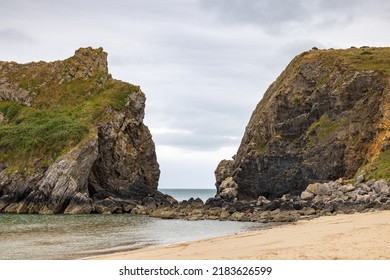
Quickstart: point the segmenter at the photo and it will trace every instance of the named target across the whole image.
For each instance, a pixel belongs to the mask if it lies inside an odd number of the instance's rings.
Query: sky
[[[0,0],[0,60],[20,62],[61,60],[73,55],[74,51],[80,47],[103,47],[108,54],[109,70],[113,77],[140,86],[147,98],[145,123],[152,132],[161,171],[159,188],[215,188],[214,170],[221,159],[230,159],[236,153],[247,124],[254,109],[268,87],[278,76],[293,57],[314,47],[323,48],[348,48],[352,46],[390,46],[390,1],[380,0],[166,0],[83,0],[12,0]]]

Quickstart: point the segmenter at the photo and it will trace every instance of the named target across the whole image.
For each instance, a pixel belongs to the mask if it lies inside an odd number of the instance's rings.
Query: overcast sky
[[[0,60],[7,61],[25,62],[42,60],[49,61],[68,58],[80,47],[102,47],[108,52],[109,69],[114,77],[140,86],[147,96],[147,108],[145,121],[152,133],[161,170],[160,188],[214,188],[214,170],[220,160],[231,158],[236,152],[251,114],[267,88],[276,78],[294,56],[315,46],[321,48],[348,48],[352,46],[390,46],[390,1],[380,0],[301,0],[120,0],[100,1],[64,0],[60,1],[46,0],[0,0]]]

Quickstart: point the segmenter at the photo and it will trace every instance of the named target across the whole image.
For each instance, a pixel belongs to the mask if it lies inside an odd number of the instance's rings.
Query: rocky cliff
[[[0,212],[29,213],[96,213],[130,211],[135,202],[150,196],[164,198],[157,190],[160,172],[151,135],[147,127],[143,124],[145,101],[145,97],[139,87],[112,78],[107,69],[107,54],[102,49],[80,48],[73,56],[63,61],[45,62],[34,62],[26,64],[18,64],[14,62],[0,62]]]
[[[311,50],[295,57],[279,77],[268,89],[252,115],[234,160],[224,160],[218,166],[215,172],[219,196],[230,199],[237,197],[241,199],[256,199],[260,196],[272,199],[288,194],[299,195],[310,183],[328,181],[340,178],[351,179],[364,170],[368,179],[390,178],[390,97],[389,89],[390,73],[390,48],[372,48],[364,47],[345,50]]]

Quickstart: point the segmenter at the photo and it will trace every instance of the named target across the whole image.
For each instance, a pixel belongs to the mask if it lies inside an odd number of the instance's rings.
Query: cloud
[[[175,104],[180,104],[182,108],[172,108],[168,117],[161,114],[161,118],[165,120],[164,123],[153,120],[149,121],[153,124],[150,128],[153,138],[158,145],[163,145],[183,148],[192,151],[214,150],[227,146],[234,146],[238,147],[239,142],[243,133],[243,127],[241,121],[234,121],[234,116],[236,117],[240,114],[234,114],[234,111],[223,113],[223,103],[220,104],[220,108],[209,109],[187,106],[179,101]],[[203,100],[203,103],[207,103],[207,100]],[[167,109],[162,112],[167,112]],[[159,122],[160,126],[157,125]]]
[[[153,134],[153,138],[159,145],[166,146],[170,146],[187,149],[187,150],[202,151],[211,151],[219,148],[225,146],[237,146],[239,142],[239,137],[203,133],[205,134],[197,133],[186,134],[168,133],[164,134]]]
[[[375,17],[388,18],[390,5],[384,1],[380,0],[367,1],[363,0],[345,0],[343,1],[335,0],[234,0],[200,0],[200,6],[204,9],[214,14],[222,23],[227,24],[255,25],[265,32],[270,35],[276,36],[288,34],[298,34],[303,31],[323,29],[326,30],[331,30],[337,26],[343,28],[356,22],[365,17]]]
[[[20,0],[3,2],[0,12],[0,46],[1,60],[14,60],[20,62],[35,60],[54,60],[67,58],[80,46],[102,47],[108,52],[109,70],[115,78],[139,85],[147,97],[145,123],[150,129],[153,135],[162,172],[162,184],[166,187],[181,187],[186,180],[194,185],[214,186],[213,172],[219,160],[231,157],[236,151],[252,112],[266,90],[294,56],[314,46],[321,48],[337,48],[366,45],[390,45],[390,37],[385,31],[390,29],[390,2],[379,0],[364,1],[360,0],[257,0],[143,0],[83,1]]]
[[[213,150],[201,151],[197,151],[189,150],[178,147],[167,146],[161,145],[156,148],[159,163],[162,171],[159,183],[159,188],[215,188],[214,184],[215,180],[214,171],[220,160],[227,154],[233,155],[235,153],[236,147],[224,147]]]
[[[11,42],[22,43],[32,42],[33,41],[33,37],[26,33],[16,29],[12,28],[3,28],[5,29],[0,29],[0,41],[3,41],[3,43],[7,43]]]
[[[263,0],[265,1],[249,0],[201,0],[200,3],[206,9],[210,9],[216,12],[220,19],[225,22],[235,22],[248,24],[255,24],[261,26],[267,31],[274,32],[291,23],[306,21],[310,16],[306,8],[301,1],[287,0],[279,1],[281,0]]]

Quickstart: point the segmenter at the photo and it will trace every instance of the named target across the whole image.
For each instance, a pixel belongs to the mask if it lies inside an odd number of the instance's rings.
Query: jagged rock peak
[[[108,72],[107,53],[101,48],[94,49],[90,47],[77,49],[74,55],[64,60],[60,60],[51,62],[45,62],[43,61],[20,64],[13,62],[0,62],[0,101],[6,100],[29,106],[41,95],[42,97],[42,92],[49,91],[54,94],[52,89],[71,81],[80,80],[86,80],[94,78],[94,84],[98,86],[95,89],[102,88],[107,81],[111,76]]]
[[[90,78],[96,75],[107,75],[108,73],[107,53],[103,51],[103,48],[93,49],[91,46],[86,48],[80,48],[76,50],[74,56],[73,56],[65,61],[65,68],[66,74],[73,78]]]

